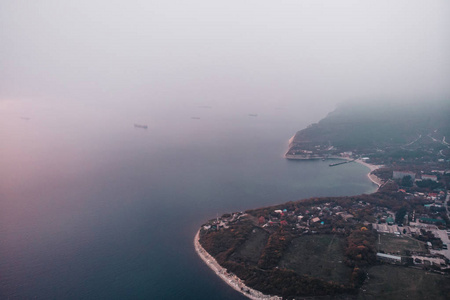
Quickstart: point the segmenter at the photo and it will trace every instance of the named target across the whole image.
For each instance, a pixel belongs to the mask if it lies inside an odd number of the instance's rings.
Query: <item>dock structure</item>
[[[336,166],[352,162],[353,162],[357,159],[352,159],[354,160],[351,160],[340,162],[329,164],[330,167]]]

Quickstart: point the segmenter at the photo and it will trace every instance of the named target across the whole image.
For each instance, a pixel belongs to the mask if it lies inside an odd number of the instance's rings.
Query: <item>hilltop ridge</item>
[[[370,155],[380,157],[384,152],[386,157],[395,152],[406,153],[413,151],[420,151],[420,155],[432,160],[442,151],[441,155],[446,156],[450,155],[448,140],[450,140],[450,104],[446,101],[437,101],[429,103],[420,103],[408,105],[385,103],[360,104],[354,103],[341,104],[337,109],[318,122],[310,125],[306,128],[297,132],[291,140],[288,150],[286,154],[287,158],[320,158],[339,155],[344,152],[350,152],[354,155]]]

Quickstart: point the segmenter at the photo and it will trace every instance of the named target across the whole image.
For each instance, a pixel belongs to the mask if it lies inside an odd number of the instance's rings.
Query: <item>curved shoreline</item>
[[[211,256],[200,244],[199,240],[200,228],[196,234],[194,239],[194,243],[195,251],[208,267],[212,270],[227,284],[235,290],[247,297],[254,300],[282,300],[282,297],[264,294],[261,292],[251,288],[245,285],[243,281],[233,273],[229,272],[224,268],[218,264],[214,257]],[[382,167],[382,165],[373,165],[363,161],[360,159],[356,159],[355,162],[365,166],[369,168],[370,170],[367,176],[372,183],[376,184],[380,188],[382,184],[382,180],[376,176],[370,173],[374,172],[373,171]],[[349,158],[341,157],[333,157],[339,159],[350,160]]]
[[[194,239],[194,243],[195,251],[208,267],[212,270],[226,283],[235,290],[247,297],[254,300],[282,300],[282,297],[264,294],[245,285],[241,279],[218,264],[214,257],[211,256],[200,244],[199,240],[200,228],[196,234]]]
[[[285,153],[284,158],[291,160],[309,160],[330,159],[339,159],[349,161],[351,160],[355,162],[365,166],[369,168],[370,170],[367,176],[371,182],[372,182],[378,186],[378,188],[382,186],[383,183],[381,179],[375,175],[371,173],[375,170],[380,168],[384,166],[382,165],[373,165],[363,161],[364,160],[358,159],[353,160],[353,159],[348,157],[334,156],[324,157],[320,156],[316,157],[303,157],[295,155],[292,155]],[[290,144],[294,137],[293,137],[289,140],[289,144]]]
[[[378,186],[379,189],[382,185],[382,181],[380,178],[373,174],[370,174],[374,171],[384,166],[382,165],[373,165],[363,161],[359,159],[358,159],[354,161],[369,168],[370,170],[366,177],[370,178],[368,179]]]

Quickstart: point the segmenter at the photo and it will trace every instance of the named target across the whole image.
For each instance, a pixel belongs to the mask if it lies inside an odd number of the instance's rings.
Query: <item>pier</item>
[[[336,166],[352,162],[353,162],[357,159],[354,159],[352,160],[340,162],[329,164],[330,167]]]

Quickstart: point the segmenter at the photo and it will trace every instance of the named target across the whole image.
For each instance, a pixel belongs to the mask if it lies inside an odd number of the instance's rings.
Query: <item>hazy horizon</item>
[[[402,102],[450,98],[450,3],[446,1],[292,1],[228,1],[224,2],[192,1],[86,1],[66,2],[46,0],[40,1],[2,1],[0,5],[0,105],[5,105],[5,101],[32,101],[36,103],[85,105],[135,115],[153,111],[169,112],[174,109],[207,106],[225,113],[266,113],[276,109],[285,109],[294,115],[297,110],[309,109],[310,122],[319,120],[343,101],[376,101],[390,98]]]
[[[340,104],[350,101],[377,104],[386,110],[382,103],[391,102],[411,104],[433,100],[450,101],[450,1],[321,0],[249,1],[93,0],[0,0],[0,243],[0,299],[244,299],[242,295],[230,288],[201,261],[193,247],[193,239],[200,225],[217,215],[312,197],[354,195],[372,193],[378,188],[368,177],[369,167],[350,162],[331,169],[327,160],[285,160],[289,137],[309,124],[318,122]],[[133,127],[135,123],[144,124],[149,128]]]

